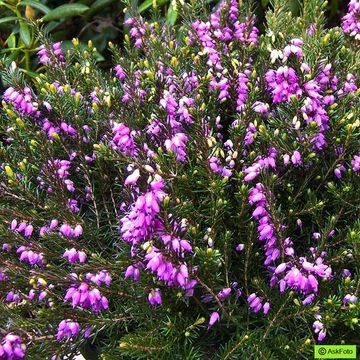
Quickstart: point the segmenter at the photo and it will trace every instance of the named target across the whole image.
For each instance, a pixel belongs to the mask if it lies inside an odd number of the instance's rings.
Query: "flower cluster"
[[[357,40],[360,40],[360,25],[359,21],[360,13],[360,2],[357,0],[351,0],[349,3],[348,8],[348,12],[343,18],[342,27],[343,31],[353,37]]]
[[[12,334],[7,334],[2,340],[0,346],[0,359],[9,360],[21,359],[25,357],[25,350],[26,348],[19,336]]]
[[[80,327],[79,323],[71,321],[72,320],[63,320],[59,323],[58,327],[58,331],[56,337],[57,340],[70,339],[79,335],[80,331]]]
[[[59,63],[64,63],[64,58],[61,47],[61,42],[58,42],[51,44],[51,49],[49,50],[43,45],[40,46],[38,51],[37,53],[39,57],[39,62],[44,65],[57,65],[52,62],[49,52],[50,50],[54,57],[58,59]]]
[[[66,258],[69,263],[72,264],[77,263],[75,262],[84,263],[86,260],[87,256],[85,252],[83,251],[78,251],[74,248],[73,248],[69,250],[68,249],[64,252],[63,257]]]
[[[247,301],[249,305],[250,308],[256,313],[263,309],[263,312],[265,316],[269,311],[270,309],[270,304],[267,302],[266,301],[263,305],[261,298],[260,298],[254,293],[252,293],[252,294],[248,296]]]
[[[87,283],[83,282],[78,286],[74,285],[67,289],[64,299],[64,303],[71,300],[72,307],[74,308],[78,306],[84,309],[89,309],[96,313],[108,309],[109,305],[108,304],[108,299],[100,293],[99,289],[90,287]]]

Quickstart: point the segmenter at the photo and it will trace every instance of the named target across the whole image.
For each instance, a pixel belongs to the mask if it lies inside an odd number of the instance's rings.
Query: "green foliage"
[[[36,77],[36,73],[42,70],[38,66],[36,52],[39,45],[39,40],[37,36],[35,22],[41,24],[42,31],[50,34],[54,41],[66,40],[68,48],[72,47],[70,40],[75,37],[79,37],[82,47],[86,46],[87,40],[92,40],[99,52],[98,60],[106,61],[103,55],[107,55],[106,49],[109,41],[121,42],[123,38],[123,10],[125,6],[124,2],[111,0],[100,0],[63,4],[55,0],[42,1],[36,0],[12,1],[0,1],[0,55],[5,56],[12,61],[16,62],[22,72],[31,77]]]
[[[186,359],[308,359],[318,338],[312,326],[316,315],[320,315],[326,329],[328,343],[358,343],[360,302],[343,303],[347,294],[360,295],[360,265],[360,177],[351,164],[355,155],[359,155],[360,127],[360,91],[341,92],[351,72],[359,89],[359,45],[352,41],[338,28],[326,29],[326,1],[306,0],[297,16],[291,16],[288,0],[273,0],[266,14],[266,27],[258,42],[248,41],[215,42],[220,52],[222,69],[209,68],[209,55],[191,32],[191,23],[197,19],[207,21],[212,7],[204,2],[191,2],[177,7],[164,1],[156,4],[167,8],[167,16],[148,1],[140,4],[139,11],[153,13],[158,20],[150,24],[139,19],[142,45],[137,47],[127,33],[122,46],[110,45],[114,65],[122,65],[123,78],[99,67],[99,52],[104,51],[94,41],[76,40],[63,44],[64,60],[54,54],[49,39],[33,30],[17,12],[22,6],[5,3],[12,23],[15,17],[19,28],[8,37],[6,44],[30,55],[42,43],[48,51],[50,62],[29,82],[28,69],[11,63],[14,53],[4,62],[3,81],[20,94],[29,85],[34,112],[25,110],[11,98],[4,99],[0,117],[0,240],[12,246],[11,252],[0,251],[0,269],[10,278],[0,282],[0,335],[14,331],[27,344],[27,359],[51,358],[52,354],[74,358],[77,351],[102,360],[131,359],[181,360]],[[332,276],[318,276],[318,289],[311,304],[302,303],[306,294],[290,287],[280,293],[278,284],[268,285],[278,263],[301,267],[303,259],[282,253],[272,263],[273,270],[263,263],[267,255],[263,240],[259,240],[259,224],[253,213],[255,206],[248,201],[250,192],[258,182],[265,186],[267,202],[266,208],[276,228],[276,241],[281,243],[291,237],[295,251],[312,262],[319,258],[332,268]],[[336,96],[336,102],[325,107],[330,126],[324,132],[328,147],[315,149],[312,140],[321,132],[315,121],[306,122],[306,95],[278,102],[273,100],[266,82],[266,72],[285,65],[296,69],[302,86],[311,80],[315,80],[328,63],[338,78],[337,90],[327,89],[327,94]],[[119,228],[134,204],[160,176],[164,181],[166,195],[157,203],[161,232],[154,231],[137,245],[120,239]],[[58,5],[50,10],[33,2],[31,8],[44,12],[44,28],[58,39],[71,21],[78,20],[82,27],[102,10],[108,12],[109,0],[97,0],[93,3]],[[63,300],[69,286],[83,282],[88,272],[94,273],[106,269],[112,276],[111,286],[98,285],[99,291],[110,300],[109,310],[96,313]],[[146,266],[145,258],[156,247],[177,266],[184,261],[196,285],[193,296],[187,296],[184,286],[170,286]],[[173,137],[166,95],[171,91],[176,95],[176,111],[180,111],[180,101],[193,100],[185,107],[192,120],[187,122],[176,118],[187,137],[184,160],[179,161],[176,147],[169,150],[165,143]],[[264,167],[252,181],[244,181],[246,170],[268,155],[269,148],[277,149],[276,168]],[[81,225],[85,232],[80,237],[63,236],[58,228],[39,235],[41,227],[49,224],[52,219],[58,219],[60,224]],[[114,146],[115,122],[125,124],[128,129],[121,141],[133,140],[138,152],[135,156]],[[81,332],[69,340],[55,341],[59,323],[66,318],[80,323]],[[16,250],[25,244],[45,257],[45,266],[32,265],[20,260]],[[71,159],[70,178],[77,190],[69,191],[53,164],[58,159]],[[301,60],[293,54],[287,59],[273,57],[274,52],[283,50],[292,39],[303,39]],[[188,240],[193,252],[181,254],[166,246],[163,234]],[[272,304],[269,314],[256,313],[249,308],[248,298],[253,292]],[[69,248],[86,251],[87,262],[69,264],[61,255]],[[230,84],[228,97],[223,100],[211,83],[217,76],[226,76]],[[243,110],[237,110],[239,73],[247,74],[246,97]],[[35,229],[31,237],[9,229],[14,218],[32,224]],[[238,18],[253,30],[252,4],[241,2]],[[225,166],[234,160],[231,176],[224,176],[210,168],[209,161],[214,156]],[[140,262],[141,275],[138,281],[124,278],[125,268]],[[162,291],[162,306],[151,306],[146,299],[156,288]],[[285,163],[285,156],[301,150],[303,164]],[[28,295],[30,290],[47,293],[44,301],[31,300]],[[126,185],[126,179],[136,168],[141,176],[134,185]],[[10,291],[18,292],[22,298],[18,304],[4,299]],[[260,99],[269,110],[266,116],[255,111],[254,106]],[[257,128],[252,144],[245,143],[250,124]],[[79,211],[69,210],[69,200],[73,197],[78,200]],[[196,84],[185,90],[191,72],[196,73]],[[221,318],[211,327],[208,320],[215,311]],[[219,293],[226,288],[232,289],[230,295],[221,300]],[[124,16],[129,19],[137,11],[130,7]],[[344,165],[341,180],[333,171]],[[301,70],[304,61],[312,69],[308,72]],[[87,326],[93,330],[89,337],[84,337]],[[160,136],[148,129],[158,126]],[[67,128],[70,124],[77,131],[72,135]],[[344,269],[351,269],[352,276],[344,275]],[[223,144],[231,139],[231,151]],[[243,251],[235,251],[239,243],[244,245]],[[315,256],[308,250],[314,247]]]

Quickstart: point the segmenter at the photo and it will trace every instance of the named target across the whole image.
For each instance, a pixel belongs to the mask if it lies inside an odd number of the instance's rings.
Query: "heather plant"
[[[61,359],[81,351],[89,358],[114,359],[306,359],[312,356],[313,344],[358,344],[359,320],[360,163],[359,78],[359,0],[352,0],[341,28],[324,29],[325,1],[305,0],[298,18],[289,17],[288,1],[275,0],[267,14],[264,34],[259,31],[250,4],[229,0],[210,10],[203,1],[180,7],[182,19],[178,30],[160,22],[147,22],[129,8],[125,25],[130,29],[122,51],[110,43],[114,64],[111,73],[102,72],[96,65],[96,50],[90,41],[85,52],[74,38],[74,51],[66,52],[60,45],[40,36],[39,60],[46,68],[33,85],[26,82],[14,64],[4,73],[9,86],[3,95],[1,120],[0,285],[1,328],[0,359]]]
[[[106,44],[110,41],[122,46],[124,33],[128,29],[123,27],[124,13],[124,1],[106,0],[86,0],[66,2],[57,0],[5,0],[0,2],[0,58],[5,58],[9,61],[15,61],[20,71],[30,78],[35,77],[44,69],[37,61],[36,50],[39,45],[38,40],[33,22],[42,23],[42,32],[47,32],[55,42],[62,41],[63,47],[69,49],[72,45],[70,39],[74,37],[79,37],[80,45],[84,49],[88,40],[92,41],[97,50],[97,60],[101,63],[101,67],[108,69],[111,64],[109,53]],[[165,20],[170,25],[178,24],[179,16],[179,7],[185,0],[146,0],[142,1],[134,0],[131,3],[144,18],[148,19],[155,15]],[[346,6],[348,1],[332,0],[327,7],[326,16],[328,25],[337,23]],[[258,21],[261,25],[266,8],[270,6],[269,0],[254,1],[254,9],[259,17]],[[289,7],[293,15],[298,15],[300,5],[298,0],[289,0]],[[221,0],[207,0],[207,4],[217,7]],[[3,91],[2,82],[0,82],[0,91]],[[196,0],[186,1],[196,3]]]

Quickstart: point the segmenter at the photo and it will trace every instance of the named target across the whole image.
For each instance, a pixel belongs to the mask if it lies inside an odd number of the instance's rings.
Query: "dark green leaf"
[[[96,0],[91,6],[89,10],[87,11],[86,16],[89,17],[95,15],[107,6],[114,2],[116,0]]]
[[[14,21],[18,19],[17,18],[16,16],[10,16],[8,17],[0,18],[0,24],[1,24]]]
[[[15,11],[15,8],[9,4],[7,4],[2,1],[0,1],[0,6],[3,6],[11,10],[11,11]]]
[[[46,14],[43,18],[44,21],[49,21],[63,19],[71,17],[80,15],[87,11],[89,8],[88,6],[81,4],[65,4],[67,5],[62,5],[52,10]]]
[[[48,23],[44,28],[45,33],[49,33],[51,32],[59,26],[60,22],[56,21],[52,21]]]
[[[176,22],[178,15],[178,11],[174,8],[172,4],[171,4],[168,9],[167,16],[167,21],[170,25],[174,25]]]
[[[7,38],[6,43],[9,48],[15,48],[16,46],[16,38],[14,34],[13,33]]]
[[[25,70],[27,69],[20,68],[19,71],[24,73],[33,78],[35,78],[39,75],[35,72],[30,70]]]
[[[24,43],[27,48],[30,44],[31,40],[31,36],[30,31],[28,26],[24,21],[19,19],[20,31],[20,37]]]
[[[45,14],[49,13],[51,10],[50,8],[43,4],[35,0],[26,0],[19,3],[20,6],[24,6],[28,5],[40,11]]]
[[[144,11],[153,5],[153,0],[146,0],[140,5],[138,9],[139,13],[143,12]],[[160,0],[155,2],[159,6],[161,6],[167,3],[169,1],[167,0]]]

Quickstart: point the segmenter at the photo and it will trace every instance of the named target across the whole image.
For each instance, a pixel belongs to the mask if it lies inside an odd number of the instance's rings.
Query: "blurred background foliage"
[[[190,0],[82,0],[65,2],[61,0],[0,0],[0,58],[6,66],[12,61],[16,62],[19,69],[29,77],[34,77],[41,71],[41,67],[37,60],[36,52],[39,45],[34,23],[41,19],[41,29],[49,35],[53,41],[63,41],[64,50],[72,48],[71,38],[78,38],[85,48],[90,39],[99,52],[98,60],[101,66],[105,68],[109,66],[110,55],[107,51],[107,45],[109,41],[121,46],[125,34],[129,29],[123,26],[124,16],[124,7],[129,6],[136,8],[145,17],[150,17],[155,11],[157,15],[164,18],[169,24],[176,25],[178,19],[179,3]],[[341,17],[345,14],[348,1],[336,0],[329,0],[327,15],[328,25],[335,26],[339,24]],[[258,18],[258,24],[261,29],[264,19],[264,13],[271,4],[271,0],[254,0],[253,5]],[[289,0],[294,15],[298,15],[302,0]],[[216,0],[200,0],[211,6],[216,6],[222,1]]]

